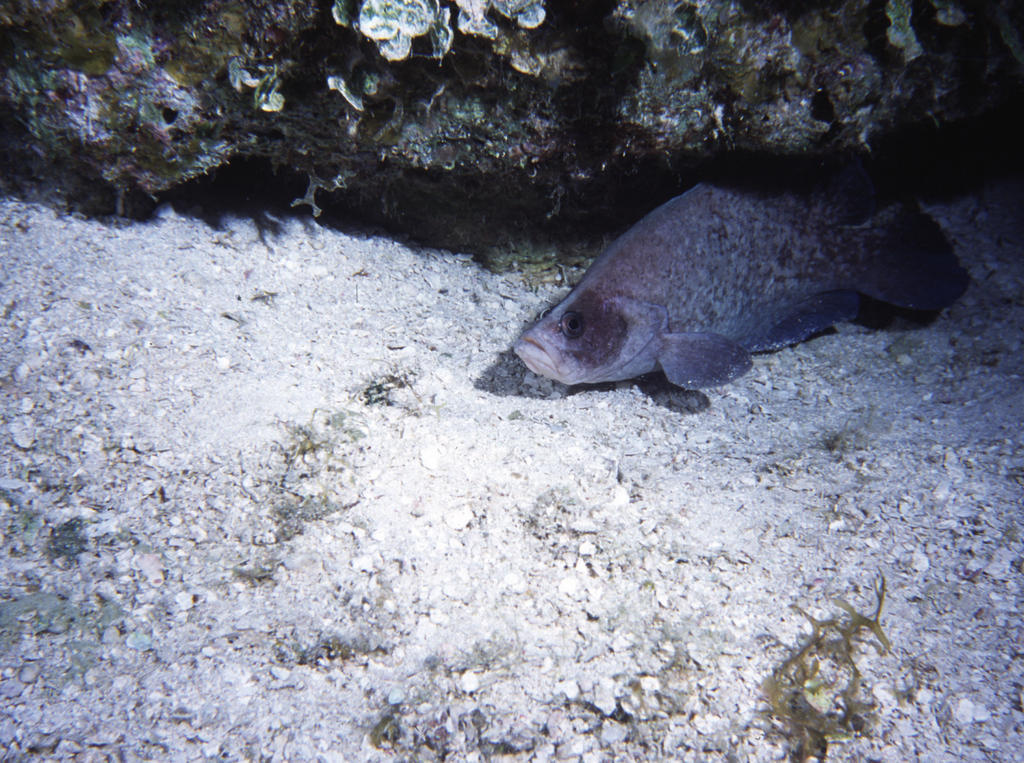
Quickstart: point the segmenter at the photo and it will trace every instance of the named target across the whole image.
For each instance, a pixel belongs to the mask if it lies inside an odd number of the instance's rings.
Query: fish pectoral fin
[[[815,334],[840,322],[852,320],[857,316],[860,304],[860,296],[856,292],[848,290],[835,290],[811,295],[784,312],[783,317],[765,331],[743,339],[743,344],[752,352],[762,352],[782,348],[802,341]]]
[[[750,353],[741,345],[718,334],[710,333],[669,333],[662,336],[658,361],[668,380],[675,385],[690,389],[720,386],[738,377],[750,369],[752,363]]]

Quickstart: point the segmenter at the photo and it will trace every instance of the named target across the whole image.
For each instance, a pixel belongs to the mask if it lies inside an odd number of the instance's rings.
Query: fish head
[[[591,291],[570,294],[568,298],[544,315],[518,339],[513,348],[516,353],[533,372],[566,384],[597,383],[627,379],[655,370],[660,336],[667,330],[667,313],[665,308],[622,296],[604,297]]]

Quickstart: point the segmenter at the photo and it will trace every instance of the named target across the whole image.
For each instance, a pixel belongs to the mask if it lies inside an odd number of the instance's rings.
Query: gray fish
[[[751,354],[773,350],[799,342],[841,321],[855,319],[863,295],[901,307],[933,311],[948,306],[965,291],[968,279],[936,223],[922,213],[895,205],[873,216],[872,187],[864,172],[857,166],[844,171],[829,187],[815,193],[770,195],[703,183],[660,206],[622,235],[595,261],[571,293],[520,337],[513,349],[532,371],[566,384],[597,383],[627,379],[661,369],[671,383],[689,389],[726,384],[751,369]]]

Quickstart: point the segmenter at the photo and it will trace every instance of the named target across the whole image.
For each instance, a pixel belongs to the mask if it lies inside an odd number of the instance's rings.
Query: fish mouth
[[[531,337],[523,336],[513,345],[513,350],[530,370],[542,376],[556,380],[564,383],[564,374],[553,357],[544,346]]]

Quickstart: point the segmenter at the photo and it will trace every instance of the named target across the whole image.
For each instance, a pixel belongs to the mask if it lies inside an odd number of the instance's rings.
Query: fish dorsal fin
[[[670,383],[689,389],[720,386],[746,373],[752,365],[750,354],[745,348],[721,335],[713,333],[688,332],[664,334],[661,338],[658,362]]]
[[[849,226],[859,225],[865,222],[875,213],[875,194],[873,184],[860,162],[855,159],[830,180],[826,189],[824,219],[834,225]]]

